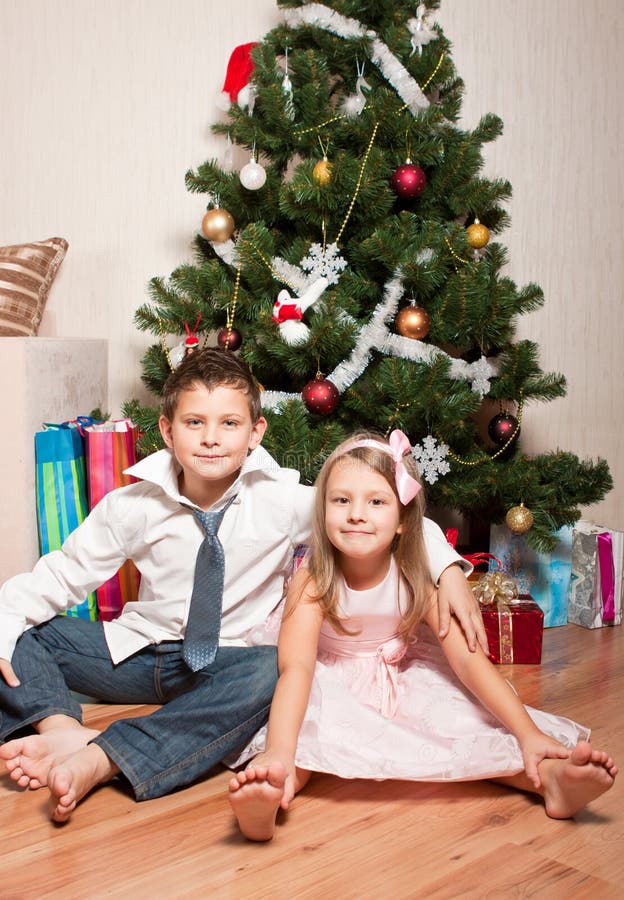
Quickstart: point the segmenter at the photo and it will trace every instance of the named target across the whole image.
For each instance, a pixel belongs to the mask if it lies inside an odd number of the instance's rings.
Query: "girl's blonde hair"
[[[346,633],[338,611],[339,583],[338,553],[327,536],[325,521],[327,481],[336,463],[347,459],[365,465],[385,478],[399,502],[402,531],[396,535],[392,548],[399,570],[410,588],[410,602],[402,614],[400,633],[407,638],[422,619],[430,602],[433,588],[423,537],[423,522],[425,502],[422,490],[405,506],[398,499],[395,476],[395,463],[391,455],[380,447],[352,447],[361,440],[371,440],[379,444],[388,446],[388,441],[382,436],[372,433],[358,433],[341,443],[326,460],[317,478],[313,522],[312,548],[308,560],[308,568],[314,588],[314,595],[325,616],[338,631]],[[420,483],[419,473],[412,457],[409,453],[398,465],[404,465],[412,476]]]

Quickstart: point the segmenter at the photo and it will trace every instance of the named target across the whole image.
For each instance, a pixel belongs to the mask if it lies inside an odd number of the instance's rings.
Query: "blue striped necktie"
[[[232,497],[221,509],[214,511],[192,510],[205,532],[205,537],[198,551],[196,562],[192,595],[182,652],[183,658],[192,671],[197,672],[214,661],[219,643],[224,580],[224,551],[217,534],[226,510],[236,497]]]

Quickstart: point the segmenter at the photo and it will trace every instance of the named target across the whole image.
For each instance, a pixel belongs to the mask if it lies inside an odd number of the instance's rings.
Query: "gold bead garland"
[[[355,189],[335,241],[338,244],[345,230],[351,215],[362,184],[364,172],[379,128],[379,122],[375,122],[372,134],[370,139],[361,164]],[[227,336],[225,344],[226,349],[233,326],[234,317],[239,289],[242,265],[238,265],[232,304],[226,319]],[[294,134],[299,137],[325,128],[330,125],[348,118],[345,114],[340,114],[332,117],[319,124],[303,129],[294,130]],[[297,289],[283,277],[277,273],[259,248],[254,245],[250,245],[266,266],[274,279],[286,285],[296,293]],[[437,73],[445,57],[445,53],[442,53],[435,68],[421,89],[426,89]],[[161,329],[161,338],[163,342],[163,346],[170,368],[173,370],[166,345],[164,341],[164,335]],[[322,230],[323,234],[323,251],[327,242],[325,220],[323,220]],[[400,112],[407,107],[403,106],[399,111]],[[319,142],[323,145],[319,134]],[[332,165],[328,162],[328,166]],[[330,180],[331,176],[326,180]]]
[[[517,417],[517,426],[502,447],[493,454],[483,454],[478,460],[465,460],[455,454],[449,449],[448,454],[454,461],[461,465],[468,467],[474,467],[482,464],[490,460],[496,459],[506,451],[516,438],[520,430],[522,415],[523,399],[521,398],[519,402]]]
[[[445,52],[442,52],[439,59],[437,64],[433,71],[429,77],[424,83],[420,89],[424,92],[439,70],[445,57]]]
[[[423,93],[427,88],[439,70],[445,57],[445,52],[443,52],[440,57],[437,64],[432,72],[428,78],[423,84],[420,89]],[[401,112],[408,108],[408,104],[404,104],[398,111]]]
[[[299,136],[314,132],[326,127],[329,125],[341,120],[348,118],[344,115],[339,115],[332,118],[314,126],[304,129],[299,129],[292,132],[296,135]]]
[[[298,289],[290,282],[276,272],[269,261],[258,247],[252,244],[250,244],[252,249],[262,261],[269,271],[274,279],[284,284],[297,294]]]
[[[168,345],[167,344],[164,329],[159,315],[157,319],[159,334],[160,334],[161,346],[171,373],[174,371],[174,367],[171,361]]]
[[[362,183],[364,171],[380,124],[376,122],[360,168],[359,174],[354,193],[341,227],[335,239],[335,243],[338,244],[345,229],[351,214]]]
[[[339,231],[335,239],[334,243],[338,244],[347,224],[355,204],[362,183],[365,167],[366,167],[379,126],[379,123],[375,123],[369,143],[360,167],[358,178],[353,195]],[[281,276],[277,274],[262,252],[256,246],[252,247],[267,267],[275,279],[285,284],[293,290],[298,291]],[[326,224],[324,219],[322,223],[323,243],[323,251],[326,246]]]
[[[237,268],[234,290],[231,303],[226,312],[226,338],[224,344],[224,349],[226,352],[229,348],[229,342],[233,327],[234,319],[238,298],[240,283],[242,265],[240,263]]]
[[[401,426],[400,414],[402,410],[409,408],[411,404],[410,402],[401,403],[397,404],[395,411],[390,418],[388,425],[384,433],[384,437],[388,438],[390,433],[395,426]]]
[[[470,261],[458,255],[454,250],[447,236],[445,236],[444,239],[451,254],[454,259],[464,264],[468,264]]]

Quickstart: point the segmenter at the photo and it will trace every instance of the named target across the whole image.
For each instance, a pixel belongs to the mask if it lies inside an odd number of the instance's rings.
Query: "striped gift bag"
[[[35,433],[36,492],[36,507],[40,552],[44,554],[60,548],[68,536],[84,519],[88,512],[86,471],[83,440],[76,423],[67,422],[59,425],[45,424],[45,430]],[[97,620],[97,605],[95,593],[91,593],[84,601],[68,610],[65,614],[69,616]]]
[[[136,440],[138,436],[138,429],[128,418],[87,425],[83,430],[85,446],[89,506],[90,510],[110,491],[136,481],[133,477],[124,474],[124,470],[136,462]],[[121,612],[125,603],[137,600],[140,576],[132,561],[127,560],[114,576],[96,590],[99,619],[103,621],[109,621],[117,617]]]

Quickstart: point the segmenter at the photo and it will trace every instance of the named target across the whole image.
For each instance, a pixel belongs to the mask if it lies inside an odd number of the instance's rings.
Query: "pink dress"
[[[384,581],[370,590],[354,591],[343,582],[340,595],[340,612],[351,635],[338,634],[327,621],[323,623],[310,698],[297,745],[296,764],[304,769],[334,774],[343,778],[388,779],[439,781],[480,779],[515,774],[525,769],[518,742],[460,683],[447,662],[437,640],[426,625],[421,625],[408,647],[397,634],[401,607],[408,594],[394,560]],[[525,707],[539,728],[570,748],[589,736],[589,730],[566,718]],[[264,749],[265,729],[260,730],[236,762],[237,766]]]

